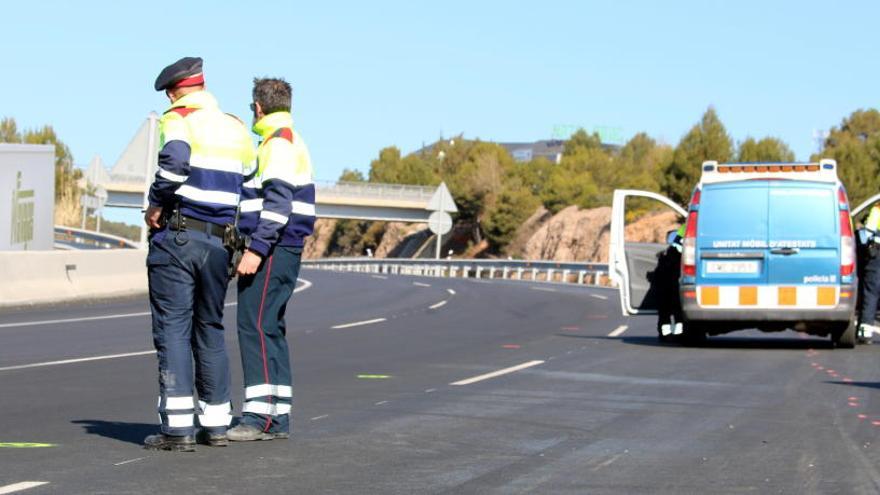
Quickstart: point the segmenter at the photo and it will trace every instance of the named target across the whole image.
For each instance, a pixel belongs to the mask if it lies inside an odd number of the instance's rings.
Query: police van
[[[772,164],[704,162],[700,179],[686,209],[658,194],[645,191],[615,190],[613,199],[609,264],[610,277],[618,286],[624,315],[656,314],[663,299],[658,288],[671,286],[658,279],[658,259],[668,253],[667,245],[630,242],[625,238],[626,212],[636,206],[644,210],[646,202],[658,202],[677,213],[685,225],[678,276],[679,325],[672,327],[689,340],[749,328],[770,332],[788,329],[831,338],[839,347],[853,347],[856,341],[856,306],[857,292],[855,241],[851,218],[862,210],[850,211],[845,189],[838,178],[836,161],[824,159],[818,163]]]

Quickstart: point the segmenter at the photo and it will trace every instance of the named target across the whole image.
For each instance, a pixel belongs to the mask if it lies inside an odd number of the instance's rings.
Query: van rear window
[[[775,239],[813,239],[834,234],[837,230],[838,214],[838,207],[834,191],[827,187],[794,187],[790,188],[770,187],[769,192],[770,220],[771,237]]]
[[[699,236],[706,236],[714,238],[737,238],[760,239],[765,240],[767,236],[767,207],[768,203],[767,184],[763,182],[710,185],[705,186],[701,194],[698,227]]]
[[[798,240],[805,239],[826,241],[837,235],[838,209],[834,188],[806,182],[782,181],[777,182],[749,181],[705,186],[702,192],[698,225],[699,235],[713,238],[734,239]]]

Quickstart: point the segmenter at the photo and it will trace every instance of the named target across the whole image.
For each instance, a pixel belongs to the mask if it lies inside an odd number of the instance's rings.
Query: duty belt
[[[204,232],[218,237],[222,239],[224,236],[225,227],[217,224],[200,220],[189,216],[173,214],[169,220],[168,225],[171,230],[181,231]]]

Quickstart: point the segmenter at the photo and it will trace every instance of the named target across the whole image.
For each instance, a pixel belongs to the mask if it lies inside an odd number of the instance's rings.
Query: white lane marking
[[[607,300],[609,298],[606,296],[595,294],[590,294],[590,298],[591,297],[603,300]]]
[[[512,373],[518,371],[542,364],[546,361],[538,360],[534,360],[522,364],[481,375],[454,382],[450,384],[456,386],[467,385],[481,381]]]
[[[77,363],[101,360],[115,359],[118,358],[149,355],[152,354],[156,354],[155,349],[150,351],[146,351],[109,355],[89,357],[47,362],[1,367],[0,371],[8,371],[13,370],[60,365]]]
[[[621,335],[628,329],[628,325],[621,325],[608,334],[608,337],[617,337]]]
[[[431,393],[436,391],[438,389],[434,388],[429,388],[431,389],[427,389],[426,388],[425,393]]]
[[[533,290],[549,292],[557,292],[557,290],[556,289],[540,287],[531,286],[533,287],[529,287]]]
[[[442,301],[441,301],[429,307],[429,309],[436,309],[441,307],[448,303],[447,302],[446,300]]]
[[[145,457],[140,457],[142,458],[137,458],[124,461],[117,463],[114,464],[114,466],[119,466],[139,461],[147,458]]]
[[[16,492],[49,484],[49,482],[39,481],[25,481],[21,482],[12,484],[0,487],[0,495],[13,493]]]
[[[331,329],[341,329],[372,324],[386,321],[386,318],[378,318],[376,319],[368,320],[350,323],[332,326]]]
[[[452,289],[447,289],[447,292],[451,295],[455,295],[456,293],[456,291]]]
[[[148,312],[143,312],[120,314],[97,316],[76,318],[49,320],[29,322],[13,323],[0,324],[0,328],[17,327],[23,327],[66,323],[92,321],[111,319],[125,318],[143,316],[148,316],[152,313]]]
[[[387,276],[377,275],[373,275],[370,277],[377,279],[387,280],[388,278]]]
[[[432,285],[419,282],[413,282],[413,285],[421,287],[432,287],[430,286]]]
[[[323,414],[325,415],[322,415],[310,418],[311,421],[317,421],[329,417],[329,415],[327,414]]]
[[[0,324],[0,328],[19,327],[23,327],[56,324],[114,319],[147,316],[151,315],[151,312],[147,311],[145,312],[140,312],[95,316],[76,318],[61,319],[25,322]],[[300,284],[293,292],[300,292],[308,289],[313,285],[310,281],[303,279],[299,279]],[[226,307],[237,306],[237,302],[230,302],[223,305]]]
[[[387,401],[379,401],[381,402],[376,402],[375,404],[376,406],[383,405],[389,402]]]

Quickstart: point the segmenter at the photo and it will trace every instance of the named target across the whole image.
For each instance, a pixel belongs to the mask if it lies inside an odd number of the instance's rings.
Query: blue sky
[[[406,153],[440,137],[458,134],[486,140],[523,141],[550,138],[556,125],[619,127],[624,139],[641,131],[674,145],[712,104],[735,140],[768,135],[783,138],[802,160],[814,151],[813,130],[830,128],[856,108],[877,107],[880,84],[880,2],[756,1],[679,1],[537,2],[190,2],[14,2],[4,6],[0,21],[4,42],[0,88],[0,116],[13,116],[22,128],[51,124],[73,151],[76,162],[85,165],[95,153],[112,165],[149,111],[163,111],[167,102],[151,85],[162,67],[185,55],[203,56],[208,85],[226,110],[250,120],[247,108],[253,76],[282,76],[293,84],[295,124],[309,146],[319,179],[335,179],[345,167],[365,171],[383,146],[397,145]]]

